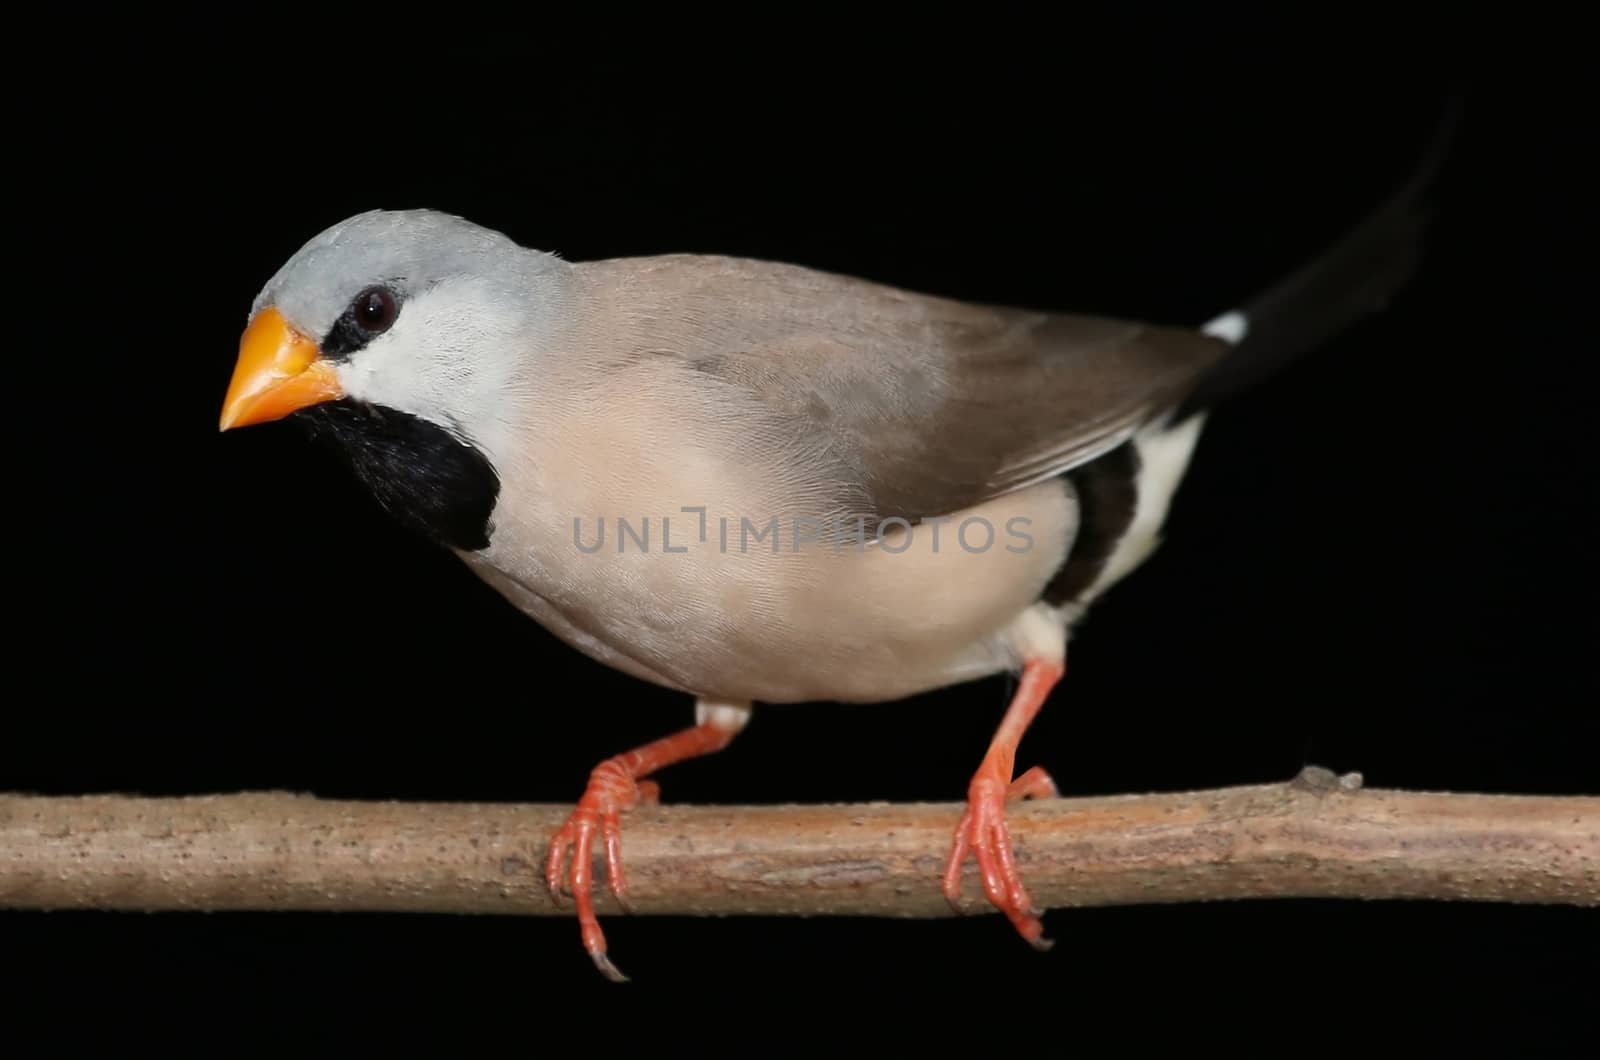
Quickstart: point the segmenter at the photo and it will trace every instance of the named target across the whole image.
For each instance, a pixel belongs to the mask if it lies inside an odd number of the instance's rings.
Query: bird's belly
[[[794,527],[742,527],[735,518],[724,533],[716,512],[708,512],[702,541],[698,514],[651,521],[591,521],[562,537],[527,526],[502,525],[488,551],[464,557],[483,577],[526,613],[578,650],[633,676],[704,696],[768,702],[889,700],[993,673],[1018,662],[1003,630],[1034,602],[1063,559],[1073,531],[1075,512],[1070,496],[1057,480],[952,515],[947,521],[906,528],[896,525],[875,543],[798,541]]]

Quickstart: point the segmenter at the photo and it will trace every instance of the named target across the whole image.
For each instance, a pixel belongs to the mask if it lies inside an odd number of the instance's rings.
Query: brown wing
[[[1110,319],[966,304],[792,266],[717,257],[665,256],[630,263],[625,283],[636,299],[629,313],[655,337],[670,336],[652,352],[681,356],[692,369],[729,384],[807,443],[796,451],[828,454],[816,473],[837,479],[869,518],[920,519],[953,512],[1070,470],[1114,448],[1142,424],[1170,409],[1228,346],[1197,331],[1149,326]]]

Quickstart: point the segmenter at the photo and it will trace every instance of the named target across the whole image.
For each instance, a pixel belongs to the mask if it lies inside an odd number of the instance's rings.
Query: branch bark
[[[1017,857],[1031,893],[1042,907],[1184,902],[1275,897],[1418,899],[1600,906],[1600,798],[1502,796],[1361,790],[1359,778],[1311,768],[1289,783],[1193,792],[1016,803],[1010,816]],[[568,806],[331,801],[280,792],[168,799],[0,795],[0,908],[29,909],[410,911],[438,913],[569,914],[570,903],[554,904],[540,882],[545,842],[571,810]],[[752,807],[669,806],[637,809],[624,822],[623,851],[633,909],[638,914],[951,916],[940,891],[939,876],[961,805],[951,803]],[[964,913],[989,913],[969,863]],[[602,892],[601,912],[618,912]]]

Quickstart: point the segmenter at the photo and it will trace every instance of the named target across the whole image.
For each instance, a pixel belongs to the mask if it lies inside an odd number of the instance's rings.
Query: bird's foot
[[[1006,802],[1017,799],[1057,797],[1058,791],[1050,775],[1037,766],[1011,781],[995,763],[986,762],[969,785],[968,807],[958,825],[944,875],[943,888],[946,898],[959,909],[963,866],[969,852],[975,854],[988,900],[1004,913],[1021,936],[1037,949],[1048,950],[1054,943],[1044,938],[1040,911],[1035,908],[1020,878],[1005,814]]]
[[[558,904],[565,875],[567,851],[571,849],[570,891],[575,901],[584,946],[599,971],[615,982],[626,980],[607,955],[606,941],[595,914],[592,889],[594,843],[597,835],[603,841],[608,887],[620,906],[629,908],[621,851],[620,813],[639,805],[659,802],[659,788],[653,781],[641,779],[669,765],[718,751],[727,745],[748,719],[748,705],[701,700],[697,702],[698,724],[600,763],[591,773],[589,782],[573,813],[551,840],[546,863],[546,883]]]
[[[627,888],[621,857],[620,813],[640,804],[652,805],[659,801],[659,789],[654,781],[637,780],[627,767],[626,755],[600,763],[592,772],[586,789],[571,816],[551,840],[546,865],[546,883],[559,903],[566,874],[567,850],[572,850],[570,892],[575,899],[583,944],[599,971],[615,982],[627,980],[608,957],[606,940],[595,913],[592,892],[593,849],[597,833],[604,846],[608,889],[621,907],[628,909]]]

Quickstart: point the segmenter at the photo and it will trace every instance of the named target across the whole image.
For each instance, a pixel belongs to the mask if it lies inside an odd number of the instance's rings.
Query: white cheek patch
[[[406,300],[394,327],[336,367],[337,377],[346,394],[355,400],[383,406],[427,420],[480,449],[491,457],[508,446],[506,406],[516,400],[521,344],[517,339],[517,318],[478,289],[463,285],[434,288]]]

